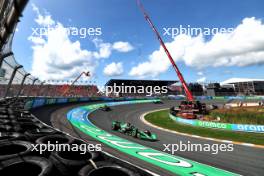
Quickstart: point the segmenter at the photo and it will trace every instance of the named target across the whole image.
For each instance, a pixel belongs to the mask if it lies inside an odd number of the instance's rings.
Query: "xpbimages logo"
[[[170,36],[171,38],[175,38],[176,36],[184,34],[184,35],[193,36],[197,36],[201,34],[204,36],[211,36],[215,35],[219,33],[230,33],[234,31],[234,28],[228,28],[220,27],[222,28],[215,27],[211,28],[207,27],[193,27],[190,25],[185,26],[181,25],[180,25],[176,27],[164,27],[163,30],[163,36]]]
[[[40,153],[41,154],[42,154],[47,151],[49,152],[56,151],[63,151],[61,152],[67,151],[80,152],[80,154],[85,154],[90,151],[102,151],[102,149],[101,144],[65,144],[61,144],[56,141],[55,144],[48,141],[47,144],[31,144],[32,146],[32,151],[35,151]]]
[[[208,152],[215,155],[216,154],[217,154],[220,152],[232,152],[234,149],[234,145],[232,144],[205,144],[207,143],[202,144],[192,143],[189,141],[187,141],[187,143],[180,141],[179,144],[163,144],[164,149],[163,150],[164,152],[168,152],[172,154],[174,154],[177,152]]]
[[[69,36],[79,36],[81,38],[86,38],[90,36],[101,36],[102,34],[102,29],[99,27],[90,27],[88,28],[84,27],[80,28],[76,27],[67,27],[62,29],[65,30]],[[54,31],[55,28],[56,30],[56,26],[54,27],[46,27],[30,28],[32,29],[32,33],[31,36],[37,37],[41,37],[48,36],[50,32]]]
[[[148,96],[155,95],[167,94],[168,92],[168,86],[143,86],[139,85],[135,86],[130,85],[126,85],[123,83],[120,84],[122,85],[118,85],[115,83],[114,82],[113,86],[105,86],[99,87],[99,90],[104,90],[106,95],[113,94],[143,94]]]

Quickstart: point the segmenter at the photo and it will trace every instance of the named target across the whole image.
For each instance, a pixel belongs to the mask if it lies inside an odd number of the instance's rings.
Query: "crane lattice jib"
[[[159,33],[152,22],[150,18],[144,9],[144,8],[140,0],[137,0],[137,3],[141,10],[144,15],[144,16],[146,20],[149,24],[156,35],[160,43],[169,59],[173,67],[176,72],[179,79],[180,80],[185,92],[187,99],[187,100],[192,101],[194,100],[193,96],[188,87],[179,69],[173,59],[171,55],[163,41]]]

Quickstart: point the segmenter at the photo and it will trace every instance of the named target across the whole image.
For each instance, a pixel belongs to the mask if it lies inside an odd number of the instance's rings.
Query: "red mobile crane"
[[[163,48],[171,63],[179,79],[180,80],[185,92],[187,101],[182,101],[179,107],[178,108],[174,107],[171,108],[171,111],[173,111],[173,113],[183,117],[185,118],[192,119],[197,118],[197,115],[200,114],[205,114],[206,112],[206,108],[205,104],[198,102],[200,101],[195,101],[193,96],[186,83],[179,69],[173,59],[171,55],[163,41],[159,33],[146,12],[144,8],[142,2],[141,4],[140,0],[137,0],[137,4],[144,15],[145,18],[148,23],[156,35],[157,39],[159,40],[160,44]]]
[[[90,72],[89,71],[87,72],[83,72],[70,84],[72,85],[66,85],[65,89],[61,96],[63,96],[70,90],[71,86],[72,86],[79,80],[82,75],[84,75],[88,77],[90,76]]]

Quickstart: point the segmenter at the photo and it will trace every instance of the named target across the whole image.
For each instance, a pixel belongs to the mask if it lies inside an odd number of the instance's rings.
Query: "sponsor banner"
[[[245,98],[245,96],[225,96],[225,99],[230,100],[244,100]]]
[[[259,125],[243,124],[231,124],[232,128],[232,130],[236,131],[251,132],[260,133],[264,133],[264,125]]]
[[[46,104],[48,105],[55,104],[56,103],[56,99],[55,98],[49,99],[51,98],[47,99],[46,100]]]
[[[196,121],[192,120],[185,119],[173,116],[174,115],[170,114],[169,115],[171,119],[180,123],[188,124],[189,125],[195,125]]]
[[[175,100],[184,100],[186,98],[183,96],[174,95],[170,95],[169,94],[168,99]]]
[[[195,98],[198,100],[211,100],[213,98],[210,96],[196,96]]]
[[[211,128],[215,128],[227,130],[232,130],[231,125],[232,124],[222,123],[214,122],[206,121],[202,121],[196,120],[195,119],[196,123],[195,122],[196,126],[203,127]]]
[[[223,96],[215,96],[213,97],[212,98],[212,99],[219,100],[223,100],[227,99]]]
[[[193,175],[205,176],[218,175],[225,176],[238,175],[233,173],[213,167],[186,159],[155,150],[133,142],[127,140],[108,133],[98,128],[89,121],[87,115],[101,106],[104,105],[112,106],[124,104],[154,102],[150,100],[136,100],[134,101],[130,101],[107,103],[103,104],[83,106],[78,108],[76,108],[67,113],[67,119],[76,127],[88,135],[105,144],[122,152],[135,157],[139,159],[150,163],[164,169],[176,174],[176,175],[189,176]]]
[[[260,96],[248,96],[246,97],[245,98],[245,99],[254,100],[260,100],[264,98]]]
[[[100,99],[103,101],[109,101],[114,100],[112,98],[108,97],[104,97]]]
[[[263,100],[264,98],[264,96],[216,96],[212,97],[212,99],[219,100],[246,100],[244,99],[253,100]]]
[[[90,100],[94,101],[101,100],[101,98],[97,97],[90,97]]]
[[[83,102],[88,101],[91,99],[87,97],[82,97],[78,99],[80,100],[79,101]]]
[[[200,127],[210,128],[214,128],[226,130],[233,131],[250,132],[260,133],[264,133],[264,125],[260,125],[242,124],[232,124],[215,122],[205,121],[188,119],[184,119],[179,117],[177,117],[169,113],[170,118],[175,121],[179,123],[187,124],[190,125]]]
[[[26,102],[24,108],[27,110],[31,109],[33,104],[33,100],[30,100]]]
[[[69,97],[68,102],[77,102],[79,98],[70,98]]]
[[[84,97],[80,98],[74,97],[76,98],[35,98],[27,100],[27,101],[24,106],[26,108],[24,109],[29,109],[41,106],[53,104],[57,104],[71,102],[82,102],[96,100],[113,101],[120,101],[126,99],[122,97],[120,98],[114,98],[96,97]],[[137,101],[154,100],[156,99],[150,98],[139,98],[134,100],[136,100]],[[103,102],[102,104],[98,105],[97,104],[97,108],[101,107],[105,105]],[[130,101],[133,99],[129,99]],[[128,101],[127,104],[129,103]],[[113,105],[115,105],[114,103]],[[110,104],[111,106],[111,103]]]
[[[45,100],[47,99],[41,98],[39,99],[35,99],[32,106],[34,108],[39,107],[45,105]]]
[[[56,102],[56,103],[60,104],[61,103],[67,103],[68,101],[68,99],[66,98],[58,98]]]

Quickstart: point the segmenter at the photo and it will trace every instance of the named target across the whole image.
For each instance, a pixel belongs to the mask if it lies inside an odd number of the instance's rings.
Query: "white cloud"
[[[103,71],[106,76],[118,76],[122,75],[124,71],[122,63],[120,62],[116,63],[114,62],[108,65],[104,68],[104,71]]]
[[[32,42],[33,56],[33,60],[31,74],[43,80],[58,80],[73,79],[78,76],[81,72],[86,71],[90,71],[91,75],[94,75],[95,70],[99,63],[99,60],[102,59],[109,58],[113,50],[115,50],[113,47],[114,44],[108,43],[104,43],[101,39],[96,39],[92,42],[96,45],[96,51],[90,51],[81,47],[80,41],[74,41],[70,40],[69,35],[66,28],[60,22],[56,22],[52,19],[47,17],[45,12],[43,16],[35,5],[32,5],[33,10],[37,13],[36,21],[39,25],[39,27],[49,27],[49,31],[44,35],[40,36],[32,35],[28,37],[28,40]]]
[[[94,39],[93,41],[96,47],[99,48],[99,52],[96,52],[95,55],[96,58],[108,58],[111,54],[113,50],[120,52],[128,52],[133,50],[134,49],[132,45],[128,42],[119,41],[117,42],[112,43],[114,44],[109,43],[105,43],[101,40],[99,39]]]
[[[206,81],[206,77],[202,77],[198,79],[197,82],[200,83],[204,83]]]
[[[67,79],[75,77],[83,71],[89,71],[93,72],[95,67],[96,63],[93,58],[93,53],[89,51],[81,49],[80,43],[79,41],[71,42],[65,29],[62,24],[58,23],[55,28],[49,31],[48,35],[44,38],[38,37],[29,37],[29,40],[34,44],[32,48],[33,50],[33,55],[32,74],[44,80],[53,79]]]
[[[196,75],[203,76],[204,74],[204,73],[200,71],[196,73],[198,74]]]
[[[120,42],[115,42],[113,45],[113,49],[114,49],[120,52],[128,52],[133,50],[134,49],[132,45],[130,43],[126,42],[118,41]]]
[[[46,26],[50,26],[55,24],[55,22],[52,18],[51,15],[50,15],[47,13],[45,13],[45,16],[41,15],[41,14],[38,8],[35,4],[32,3],[32,7],[33,11],[37,13],[37,19],[36,17],[35,22],[39,25]]]
[[[264,24],[259,20],[253,18],[246,18],[230,33],[218,33],[212,37],[210,41],[206,41],[202,35],[195,37],[188,36],[184,34],[176,36],[173,41],[166,44],[172,56],[176,62],[182,61],[188,66],[194,67],[199,69],[207,67],[234,66],[244,66],[264,64]],[[163,49],[159,47],[159,50],[154,51],[149,57],[147,61],[140,63],[131,69],[130,74],[131,76],[146,77],[150,76],[155,77],[160,74],[166,72],[171,65]]]

